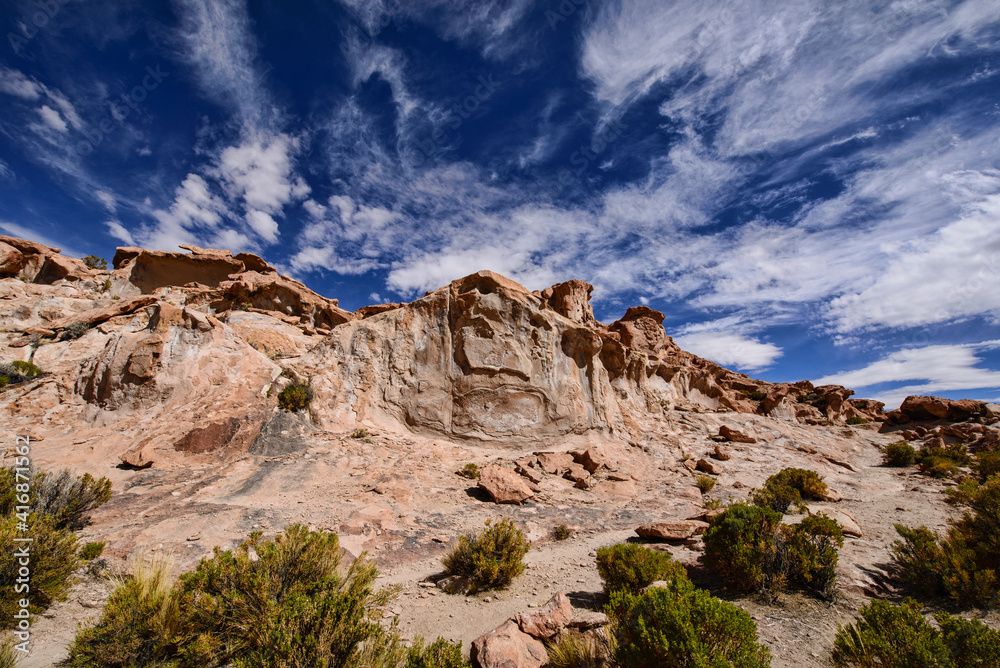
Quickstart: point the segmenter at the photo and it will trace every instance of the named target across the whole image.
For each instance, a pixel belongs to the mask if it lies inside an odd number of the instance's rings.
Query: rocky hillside
[[[589,552],[647,525],[646,534],[670,539],[675,558],[695,564],[700,548],[695,532],[706,512],[696,476],[711,475],[717,483],[711,499],[741,498],[785,465],[820,471],[834,490],[824,504],[852,530],[839,573],[850,611],[876,588],[895,520],[941,525],[949,511],[932,496],[943,484],[879,468],[879,446],[897,440],[957,442],[997,438],[998,406],[914,396],[892,413],[842,387],[762,382],[682,351],[663,330],[663,314],[639,305],[608,326],[594,319],[588,284],[574,279],[536,293],[487,270],[459,279],[410,303],[379,304],[348,312],[250,254],[185,246],[182,253],[119,247],[110,269],[95,269],[39,243],[0,236],[0,362],[32,361],[44,374],[0,390],[0,410],[7,433],[31,436],[35,464],[110,477],[115,495],[95,515],[86,535],[108,541],[108,554],[121,560],[139,550],[168,550],[185,569],[219,545],[228,548],[256,528],[272,535],[294,520],[336,531],[348,552],[374,554],[388,581],[404,587],[396,613],[405,632],[469,641],[558,590],[575,592],[574,604],[585,606],[600,589]],[[437,559],[456,536],[500,515],[514,519],[534,542],[528,574],[510,591],[486,600],[442,595],[418,582],[437,571]],[[824,665],[839,613],[782,610],[777,628],[760,624],[779,665]],[[51,660],[62,652],[76,622],[94,612],[80,596],[56,609],[39,636]],[[312,398],[306,409],[291,412],[278,405],[283,388],[304,385]],[[551,541],[551,529],[561,522],[575,528],[577,537],[565,543]],[[484,470],[479,485],[455,473],[468,463]]]

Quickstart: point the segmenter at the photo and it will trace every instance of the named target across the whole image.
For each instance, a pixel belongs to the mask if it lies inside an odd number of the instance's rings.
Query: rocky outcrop
[[[930,396],[908,396],[902,403],[899,408],[886,414],[887,419],[890,424],[905,424],[916,421],[923,421],[942,420],[952,422],[962,422],[972,417],[985,414],[985,406],[983,402],[968,400],[952,400]]]
[[[642,538],[672,541],[683,541],[703,532],[708,527],[708,523],[696,520],[679,520],[675,521],[665,521],[648,523],[635,529],[636,533]]]
[[[470,650],[470,659],[473,665],[482,668],[540,668],[548,662],[548,656],[543,644],[520,630],[516,621],[511,619],[473,641]]]
[[[492,465],[481,468],[478,483],[478,487],[486,491],[496,503],[507,504],[519,504],[531,498],[534,494],[530,487],[524,481],[521,476],[514,472],[499,466]]]
[[[97,275],[97,271],[89,269],[82,260],[61,255],[60,249],[14,237],[0,235],[0,277],[11,277],[16,276],[32,283],[51,284],[62,280],[77,281],[90,279]]]
[[[557,591],[544,606],[532,613],[521,613],[516,617],[516,621],[521,631],[537,639],[549,639],[559,634],[574,617],[574,608],[565,594]]]

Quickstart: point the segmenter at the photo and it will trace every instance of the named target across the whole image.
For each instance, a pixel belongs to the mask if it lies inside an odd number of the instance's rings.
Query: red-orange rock
[[[473,665],[482,668],[540,668],[548,662],[548,655],[543,644],[520,630],[516,621],[511,618],[493,630],[473,640],[470,650],[470,659]]]
[[[574,618],[574,608],[564,593],[558,591],[543,607],[530,614],[520,614],[515,618],[521,631],[537,639],[547,639],[555,636]]]
[[[729,441],[752,444],[757,442],[755,438],[749,436],[741,431],[731,428],[726,425],[722,425],[718,434]]]
[[[496,503],[507,504],[520,504],[534,496],[533,492],[521,477],[513,471],[494,465],[491,465],[481,468],[477,486],[487,491]]]

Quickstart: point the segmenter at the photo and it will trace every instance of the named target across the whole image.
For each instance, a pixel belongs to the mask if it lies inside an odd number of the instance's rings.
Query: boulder
[[[520,504],[534,496],[534,493],[521,477],[515,472],[496,465],[489,465],[480,469],[480,475],[477,486],[487,491],[496,503],[507,504]]]
[[[679,520],[675,521],[654,522],[643,525],[634,530],[640,537],[671,541],[679,541],[686,540],[697,534],[701,534],[708,527],[708,523],[696,520]]]
[[[726,425],[722,425],[719,431],[719,435],[729,441],[734,442],[753,444],[757,442],[755,438],[749,436],[741,431],[731,428]]]
[[[886,414],[888,422],[892,424],[905,424],[911,421],[946,420],[953,422],[963,421],[984,412],[984,402],[969,400],[951,400],[939,397],[929,396],[908,396],[902,403],[899,408]]]
[[[590,478],[590,475],[584,467],[575,463],[570,465],[568,470],[564,475],[565,478],[575,482],[579,482],[584,481]]]
[[[541,452],[536,454],[540,468],[546,473],[554,475],[560,475],[566,473],[575,462],[573,456],[568,453]]]
[[[545,647],[540,641],[521,631],[516,621],[510,618],[498,627],[472,641],[470,652],[470,659],[473,665],[482,668],[540,668],[548,662],[548,656]]]
[[[6,243],[0,241],[0,275],[5,277],[14,276],[20,271],[23,266],[23,257],[20,251]]]
[[[530,614],[520,614],[515,618],[521,631],[537,639],[548,639],[557,635],[574,617],[574,608],[564,593],[558,591],[543,607]]]
[[[727,461],[732,458],[729,450],[722,446],[717,444],[714,449],[714,457],[721,461]]]
[[[864,536],[856,518],[848,512],[842,510],[813,505],[809,505],[806,510],[811,517],[819,514],[823,514],[838,522],[845,535],[859,538]]]
[[[702,458],[697,461],[696,470],[714,475],[718,475],[722,473],[722,468],[717,463],[710,461],[712,460]]]

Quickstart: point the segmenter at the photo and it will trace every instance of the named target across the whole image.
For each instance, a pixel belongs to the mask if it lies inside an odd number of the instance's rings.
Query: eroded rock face
[[[984,414],[985,410],[983,402],[968,400],[952,400],[930,396],[909,396],[902,403],[898,409],[887,414],[888,422],[895,424],[903,424],[913,421],[945,420],[953,422],[958,422],[966,420],[975,415]]]
[[[0,235],[0,276],[8,277],[17,276],[29,282],[41,284],[52,284],[61,280],[78,281],[93,278],[98,272],[88,268],[82,260],[61,255],[60,249],[14,237]]]

